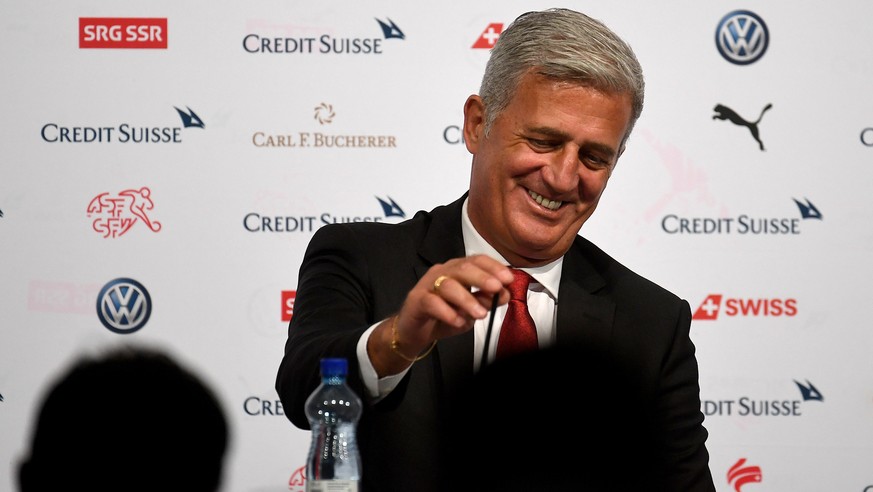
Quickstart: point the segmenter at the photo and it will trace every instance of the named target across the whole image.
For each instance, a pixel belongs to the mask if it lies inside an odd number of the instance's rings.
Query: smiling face
[[[533,73],[524,75],[510,104],[496,117],[488,135],[484,134],[484,107],[479,96],[472,96],[466,101],[464,132],[467,148],[473,155],[468,211],[472,224],[483,237],[515,267],[544,265],[560,257],[568,250],[581,227],[594,211],[621,152],[621,145],[632,116],[632,101],[628,94],[612,94],[566,82],[555,81]]]

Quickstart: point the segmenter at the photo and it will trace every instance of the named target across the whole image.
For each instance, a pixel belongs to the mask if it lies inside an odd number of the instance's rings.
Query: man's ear
[[[466,147],[471,154],[475,154],[481,141],[484,136],[485,116],[485,109],[484,104],[480,96],[474,94],[468,97],[464,106],[464,122],[463,135]]]

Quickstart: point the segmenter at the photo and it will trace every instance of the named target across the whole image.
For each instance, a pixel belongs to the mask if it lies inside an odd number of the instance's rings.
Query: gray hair
[[[555,80],[571,82],[609,93],[629,93],[632,97],[632,118],[622,143],[626,141],[643,108],[644,96],[644,80],[641,67],[631,47],[601,22],[578,12],[566,9],[549,9],[544,11],[530,12],[521,15],[501,33],[487,63],[480,90],[480,96],[485,107],[485,134],[489,132],[496,117],[509,105],[523,76],[530,71]]]

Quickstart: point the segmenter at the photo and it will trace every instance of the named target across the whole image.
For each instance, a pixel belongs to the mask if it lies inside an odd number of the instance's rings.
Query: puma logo
[[[715,113],[712,119],[728,120],[737,125],[747,127],[751,133],[753,137],[759,144],[760,150],[764,151],[765,150],[763,142],[760,139],[758,126],[765,112],[772,108],[772,104],[768,104],[762,109],[761,113],[756,121],[752,122],[747,121],[740,116],[733,110],[721,104],[717,104],[714,108]]]

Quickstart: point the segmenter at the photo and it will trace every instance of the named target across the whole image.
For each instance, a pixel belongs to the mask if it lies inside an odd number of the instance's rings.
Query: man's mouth
[[[531,190],[528,190],[529,195],[539,204],[544,207],[551,210],[556,210],[562,205],[563,201],[556,201],[548,199],[537,193]]]

